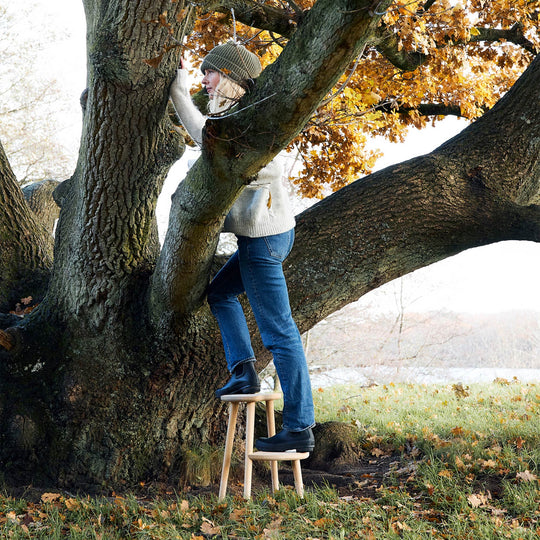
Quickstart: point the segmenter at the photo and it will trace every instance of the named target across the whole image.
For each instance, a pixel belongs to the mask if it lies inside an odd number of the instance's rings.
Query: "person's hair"
[[[209,100],[208,109],[210,114],[216,114],[224,111],[236,104],[246,91],[244,87],[219,71],[220,80],[216,88],[215,88],[213,97]]]

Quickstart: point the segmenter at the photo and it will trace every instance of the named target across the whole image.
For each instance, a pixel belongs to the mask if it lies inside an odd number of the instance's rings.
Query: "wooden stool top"
[[[270,392],[266,393],[246,394],[240,394],[222,395],[220,400],[227,402],[244,402],[251,403],[249,402],[271,401],[283,398],[282,397],[282,394],[277,392]]]
[[[294,451],[276,452],[269,452],[258,451],[247,454],[251,460],[266,461],[290,461],[301,460],[305,459],[309,457],[309,452],[298,452]]]

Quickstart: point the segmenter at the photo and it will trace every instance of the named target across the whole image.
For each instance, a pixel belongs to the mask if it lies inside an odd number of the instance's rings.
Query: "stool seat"
[[[240,403],[246,403],[246,433],[244,477],[244,498],[248,500],[251,496],[252,468],[253,461],[269,461],[271,465],[272,488],[274,492],[279,489],[277,461],[291,461],[296,491],[300,497],[303,497],[303,485],[301,472],[300,461],[309,457],[309,452],[298,452],[294,451],[284,452],[270,452],[254,451],[254,433],[255,407],[256,403],[264,401],[266,405],[267,430],[269,438],[275,434],[274,401],[282,397],[282,393],[270,392],[261,392],[254,394],[233,394],[221,396],[221,400],[229,403],[229,415],[226,441],[218,500],[223,500],[226,494],[228,478],[232,454],[238,410]]]
[[[309,452],[269,452],[257,451],[249,454],[249,459],[257,461],[292,461],[305,459],[309,457]]]

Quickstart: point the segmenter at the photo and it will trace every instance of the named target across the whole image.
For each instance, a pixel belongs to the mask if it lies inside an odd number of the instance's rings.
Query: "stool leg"
[[[273,400],[267,400],[266,403],[267,431],[269,437],[275,435],[275,426],[274,405]],[[272,488],[273,492],[278,491],[279,489],[278,466],[278,461],[270,461],[271,470]]]
[[[244,499],[250,499],[251,495],[252,471],[252,467],[253,463],[249,456],[253,452],[254,434],[255,410],[255,402],[247,402],[246,429],[245,456],[244,485]]]
[[[304,497],[304,492],[300,461],[295,459],[292,463],[293,473],[295,485],[296,490],[298,495],[302,498]]]
[[[229,402],[229,415],[226,439],[225,449],[223,461],[220,486],[218,499],[221,501],[225,498],[226,493],[233,446],[236,427],[237,415],[239,406],[239,402]]]

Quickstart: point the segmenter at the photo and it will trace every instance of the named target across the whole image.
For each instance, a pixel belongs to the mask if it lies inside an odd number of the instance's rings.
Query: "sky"
[[[470,250],[415,272],[383,286],[360,299],[370,309],[385,311],[394,309],[397,291],[402,287],[408,306],[416,311],[434,310],[487,313],[526,309],[538,311],[540,325],[540,243],[524,242],[506,242]],[[61,122],[66,145],[76,153],[80,128],[80,114],[79,97],[85,86],[86,63],[85,54],[85,24],[82,0],[37,0],[38,7],[27,20],[21,38],[43,31],[45,25],[57,28],[57,41],[43,50],[42,75],[57,79],[68,94],[73,105]],[[384,156],[377,165],[381,168],[429,152],[462,129],[465,123],[450,118],[437,127],[412,131],[403,144],[383,143]],[[185,160],[172,169],[159,202],[158,210],[161,229],[166,228],[169,197],[185,173]],[[34,0],[20,0],[16,5],[23,9],[34,4]]]

